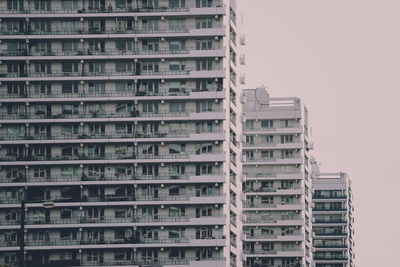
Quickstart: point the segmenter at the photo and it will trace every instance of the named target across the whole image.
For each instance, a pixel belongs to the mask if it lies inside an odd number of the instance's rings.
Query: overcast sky
[[[269,88],[270,96],[299,96],[308,107],[314,143],[314,154],[323,172],[343,171],[349,174],[354,183],[356,224],[355,229],[356,245],[355,249],[357,267],[398,267],[400,251],[400,135],[400,92],[400,0],[242,0],[240,5],[246,34],[246,80],[248,89],[263,85]]]

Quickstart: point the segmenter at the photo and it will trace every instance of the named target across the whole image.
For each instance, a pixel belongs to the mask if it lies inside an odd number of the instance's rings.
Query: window
[[[212,122],[206,122],[202,123],[196,123],[196,133],[213,132],[213,126]]]
[[[185,6],[185,4],[186,0],[169,0],[169,8],[184,8]]]
[[[282,159],[289,158],[293,158],[294,156],[294,151],[292,150],[282,150],[281,153],[281,157]]]
[[[115,63],[116,65],[116,72],[132,72],[133,70],[133,62],[130,62],[120,61]]]
[[[120,113],[131,112],[133,109],[133,104],[131,103],[117,103],[119,104],[115,104],[115,107],[116,113]]]
[[[157,19],[142,19],[142,26],[143,30],[158,30],[159,26],[159,20]]]
[[[213,85],[213,81],[211,80],[203,80],[201,81],[196,81],[196,91],[209,91],[213,90],[214,86]]]
[[[185,19],[180,18],[178,19],[169,19],[169,29],[174,30],[181,29],[185,29]]]
[[[264,144],[270,144],[274,142],[274,136],[272,135],[265,135],[261,136],[261,139]]]
[[[172,93],[176,92],[176,93],[180,92],[184,93],[186,90],[186,85],[185,81],[170,81],[169,84],[168,89],[169,87],[169,92]]]
[[[211,18],[196,18],[196,29],[212,28],[213,26],[213,19]]]
[[[282,144],[287,143],[292,143],[293,141],[293,135],[282,135],[281,138],[281,142]]]
[[[67,73],[78,72],[78,63],[76,62],[63,62],[62,65],[62,71],[63,73]]]
[[[184,259],[185,257],[185,248],[170,248],[169,253],[169,259]]]
[[[72,217],[72,210],[68,209],[62,209],[61,212],[61,219],[71,219]]]
[[[185,40],[170,40],[169,42],[169,46],[170,50],[184,50],[185,48]]]
[[[273,156],[273,151],[271,150],[264,150],[262,151],[261,152],[261,158],[264,159],[272,159],[274,155]]]
[[[212,39],[197,39],[196,42],[196,50],[209,50],[213,48],[213,43]]]
[[[142,40],[142,49],[145,51],[159,51],[159,40]]]
[[[63,94],[78,93],[78,83],[62,83],[61,88],[62,86],[62,92]]]
[[[246,128],[249,129],[254,129],[254,120],[247,120],[246,123]]]
[[[212,101],[200,101],[202,102],[197,101],[196,104],[196,112],[208,112],[206,111],[211,112],[212,110]]]
[[[185,61],[170,61],[169,64],[169,70],[174,71],[185,70]]]
[[[62,50],[63,52],[67,52],[78,51],[78,42],[74,41],[63,41],[62,44]]]
[[[292,128],[294,125],[294,121],[292,120],[281,120],[281,128]]]
[[[89,93],[100,93],[104,94],[105,92],[105,83],[103,82],[89,82]]]
[[[132,41],[124,40],[116,40],[115,43],[116,49],[119,51],[123,51],[132,50]]]
[[[92,72],[97,72],[104,73],[105,71],[105,63],[103,62],[89,62],[89,72],[94,73]]]
[[[261,127],[266,128],[272,128],[273,126],[273,120],[261,120]]]
[[[169,105],[169,112],[185,112],[185,102],[170,102]]]
[[[212,62],[214,62],[210,59],[206,60],[196,60],[196,69],[197,71],[204,70],[211,70],[212,68]]]
[[[78,174],[78,170],[77,168],[68,166],[69,167],[62,167],[61,170],[61,176],[77,176]]]
[[[62,0],[62,10],[78,10],[78,0]]]
[[[213,6],[212,5],[212,0],[196,0],[196,8],[209,7]]]

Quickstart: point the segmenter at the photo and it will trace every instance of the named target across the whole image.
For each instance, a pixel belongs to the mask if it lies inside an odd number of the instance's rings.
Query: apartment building
[[[8,0],[0,3],[0,266],[188,266],[213,266],[217,267],[242,266],[241,247],[241,169],[240,158],[241,116],[240,85],[244,82],[238,71],[245,60],[240,55],[240,46],[244,44],[244,38],[238,34],[240,26],[236,19],[237,3],[232,0]]]
[[[292,267],[297,266],[311,266],[312,257],[311,228],[311,183],[309,157],[310,144],[309,137],[308,114],[307,109],[301,103],[300,98],[271,98],[265,88],[257,88],[255,89],[245,89],[243,94],[246,102],[243,106],[245,121],[243,125],[243,214],[243,265],[247,267],[270,266]]]
[[[315,267],[355,267],[354,260],[355,255],[354,250],[354,230],[353,226],[354,220],[354,210],[352,188],[352,184],[346,173],[320,173],[318,172],[313,175],[313,206],[312,210],[313,218],[313,255]]]

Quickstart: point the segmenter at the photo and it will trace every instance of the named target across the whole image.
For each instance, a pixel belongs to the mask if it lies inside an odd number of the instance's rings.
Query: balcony
[[[247,234],[245,234],[243,240],[249,242],[276,242],[293,241],[302,242],[300,241],[304,240],[304,236],[300,234],[288,235],[283,236],[281,235],[275,235],[257,234],[256,236],[252,236]]]
[[[169,258],[161,259],[157,258],[153,259],[146,259],[138,260],[140,259],[128,260],[109,260],[111,259],[104,260],[102,259],[97,261],[75,260],[51,260],[46,263],[41,262],[43,261],[36,261],[30,260],[26,261],[28,267],[52,267],[57,266],[61,267],[68,266],[128,266],[144,266],[161,267],[165,265],[172,266],[178,266],[180,265],[189,266],[190,262],[197,262],[201,261],[209,263],[213,263],[216,261],[225,261],[225,258],[219,257],[212,257],[205,259],[195,258],[173,259],[167,259]],[[9,264],[3,267],[19,267],[17,261],[14,266]],[[4,265],[0,265],[2,267]]]
[[[46,177],[26,177],[22,175],[18,177],[3,177],[0,181],[0,186],[10,186],[9,183],[12,186],[25,186],[31,184],[37,186],[39,182],[43,185],[64,185],[66,184],[71,185],[75,184],[78,185],[101,184],[115,184],[116,181],[119,184],[149,184],[172,183],[198,183],[199,181],[204,182],[223,182],[224,174],[220,172],[216,171],[209,174],[201,174],[188,172],[184,174],[166,173],[160,173],[157,175],[139,175],[139,174],[128,176],[124,176],[120,175],[116,176],[94,175],[62,176],[53,175]]]
[[[300,172],[296,173],[287,173],[283,172],[277,173],[266,173],[259,172],[261,173],[248,172],[244,172],[245,181],[274,180],[298,180],[302,179],[302,175]]]
[[[166,70],[155,72],[157,71],[134,71],[118,72],[114,69],[106,70],[103,72],[63,72],[41,73],[34,72],[30,73],[7,72],[3,71],[0,74],[2,81],[75,81],[89,81],[112,80],[142,79],[178,79],[201,78],[223,78],[225,75],[223,68],[216,67],[210,70],[192,70],[172,71]]]
[[[275,195],[274,193],[278,194],[276,195],[283,194],[302,194],[302,187],[299,185],[293,185],[295,186],[287,187],[265,187],[253,188],[249,188],[247,187],[243,189],[243,192],[247,195]]]
[[[96,17],[109,17],[129,15],[132,16],[149,16],[145,13],[162,13],[158,15],[167,15],[172,12],[174,16],[181,15],[182,12],[186,16],[188,12],[194,9],[196,10],[196,14],[199,13],[199,15],[203,14],[202,10],[213,9],[213,15],[216,11],[220,10],[218,13],[224,14],[224,9],[222,9],[222,2],[213,0],[212,5],[205,7],[198,7],[193,3],[188,3],[183,7],[172,7],[163,5],[159,6],[150,6],[145,7],[138,4],[129,7],[119,8],[112,6],[113,8],[109,10],[108,6],[98,7],[86,7],[79,3],[77,8],[71,10],[54,8],[41,10],[21,8],[19,9],[0,9],[0,14],[4,17],[10,17],[6,15],[12,15],[12,17],[21,17],[17,15],[22,15],[33,18],[38,17],[53,17],[57,18],[64,17],[93,17],[92,14]],[[136,13],[138,14],[131,14]]]
[[[243,134],[256,134],[275,133],[281,134],[284,133],[291,134],[296,134],[296,133],[300,134],[303,132],[301,127],[294,126],[292,127],[287,127],[283,128],[277,127],[254,127],[250,128],[246,127],[243,128]]]
[[[280,251],[274,250],[255,250],[243,249],[243,254],[248,257],[303,257],[303,250],[299,249],[287,250],[283,251],[279,250]]]
[[[5,50],[7,49],[0,50],[0,56],[4,60],[15,60],[19,59],[40,60],[54,60],[59,61],[65,59],[91,59],[95,58],[97,59],[124,58],[122,59],[131,58],[158,58],[162,57],[165,58],[176,57],[180,55],[186,58],[195,56],[212,57],[216,56],[220,57],[224,56],[225,47],[216,46],[211,49],[200,50],[193,46],[188,46],[183,49],[169,49],[147,50],[128,50],[108,49],[101,51],[93,51],[80,49],[75,51],[66,51],[53,49],[50,51],[28,51],[27,49],[13,50]],[[20,57],[22,58],[15,58]]]
[[[136,92],[117,92],[107,88],[107,92],[101,93],[93,93],[89,92],[77,93],[60,93],[41,94],[33,92],[29,92],[28,94],[11,94],[1,93],[0,98],[2,98],[2,103],[19,102],[57,102],[61,101],[78,102],[85,100],[86,101],[116,101],[139,100],[165,100],[167,97],[171,99],[216,99],[221,99],[225,97],[224,89],[220,88],[205,89],[189,88],[183,90],[179,88],[172,88],[170,89],[161,89],[156,92],[148,92],[140,89]]]
[[[259,144],[251,143],[243,143],[243,148],[246,150],[251,150],[270,149],[301,149],[303,144],[302,142],[294,142],[290,143],[257,143]]]
[[[80,217],[68,218],[63,219],[59,217],[39,218],[40,217],[29,216],[26,218],[25,227],[27,229],[36,229],[49,228],[82,227],[86,228],[97,227],[111,227],[122,226],[126,227],[141,226],[152,226],[169,225],[173,226],[180,225],[219,225],[225,223],[225,217],[218,213],[216,213],[212,216],[200,217],[178,216],[162,216],[158,215],[133,217],[115,218],[114,216],[98,217],[88,217],[84,216]],[[0,225],[1,229],[15,229],[20,227],[20,221],[16,220],[12,220],[8,221],[0,220]]]
[[[7,29],[0,29],[0,38],[7,39],[43,39],[66,38],[122,38],[145,37],[155,37],[174,36],[178,37],[199,36],[207,36],[214,35],[221,36],[225,34],[225,29],[221,26],[216,26],[212,28],[198,29],[192,26],[192,27],[173,28],[165,27],[160,27],[157,29],[124,29],[106,28],[102,29],[94,28],[58,29],[51,29],[51,31],[30,30],[26,31],[10,31]]]
[[[149,120],[164,120],[170,118],[183,118],[187,119],[193,116],[193,119],[198,118],[202,119],[203,116],[212,115],[217,115],[214,113],[223,113],[223,108],[213,108],[212,111],[202,112],[198,112],[195,110],[190,110],[179,112],[161,112],[155,113],[134,111],[128,112],[122,112],[118,113],[114,112],[108,112],[72,114],[8,114],[4,112],[0,114],[1,116],[1,121],[7,122],[8,121],[13,122],[17,120],[52,120],[50,122],[61,122],[65,119],[65,122],[76,122],[76,119],[85,119],[88,121],[97,121],[100,119],[119,119],[123,121],[130,117],[129,121],[134,120],[146,121]],[[224,116],[220,116],[220,120],[224,118]]]
[[[297,204],[288,204],[282,205],[272,204],[252,203],[243,202],[243,208],[246,210],[301,210],[303,209],[303,205],[299,203]]]
[[[146,133],[138,131],[129,133],[125,132],[111,132],[96,134],[89,133],[65,134],[56,133],[49,135],[36,135],[30,134],[22,135],[0,134],[0,143],[7,144],[7,143],[14,144],[23,144],[28,143],[33,144],[38,143],[42,144],[44,140],[49,141],[55,141],[53,142],[44,142],[47,143],[58,143],[61,141],[64,143],[90,143],[94,140],[101,140],[108,143],[128,141],[131,142],[149,142],[158,140],[167,141],[166,139],[186,140],[189,138],[195,138],[196,141],[205,140],[222,140],[224,137],[224,131],[217,129],[213,129],[212,131],[208,132],[191,131],[187,130],[162,132]],[[7,141],[13,141],[11,142],[5,142]]]

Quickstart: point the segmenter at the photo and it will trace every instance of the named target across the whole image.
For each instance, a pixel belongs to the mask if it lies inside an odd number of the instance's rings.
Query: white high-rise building
[[[354,248],[354,211],[352,187],[351,181],[346,173],[321,173],[317,172],[313,174],[313,207],[312,211],[313,215],[313,255],[315,267],[355,267],[354,259],[355,257]]]
[[[0,3],[0,266],[52,266],[209,266],[217,267],[242,266],[241,215],[241,105],[239,88],[244,81],[239,71],[244,60],[239,51],[245,40],[239,33],[239,23],[236,18],[237,6],[233,0],[8,0]],[[293,239],[304,234],[304,227],[296,223],[303,217],[301,200],[303,196],[303,164],[291,166],[299,172],[283,180],[295,186],[286,193],[293,196],[292,214],[288,211],[287,216],[294,216],[286,230],[293,232]],[[303,242],[287,246],[292,259],[303,258]]]
[[[245,120],[243,127],[243,244],[244,267],[276,266],[288,267],[301,266],[311,266],[312,262],[311,223],[311,184],[309,156],[310,145],[307,109],[301,103],[299,98],[271,98],[265,88],[244,89],[245,102],[243,109]]]

